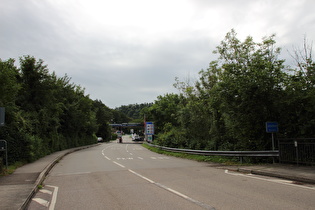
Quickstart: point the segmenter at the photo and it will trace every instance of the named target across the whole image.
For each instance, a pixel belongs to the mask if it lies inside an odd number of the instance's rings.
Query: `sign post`
[[[279,131],[278,126],[278,122],[266,122],[266,131],[267,133],[271,133],[272,135],[272,148],[273,152],[275,150],[274,139],[274,133],[277,133]],[[273,157],[273,163],[275,162]]]

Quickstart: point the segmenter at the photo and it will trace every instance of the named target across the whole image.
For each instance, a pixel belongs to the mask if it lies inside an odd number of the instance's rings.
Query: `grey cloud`
[[[241,39],[245,36],[251,35],[258,41],[264,36],[276,33],[278,44],[287,48],[302,43],[304,34],[312,41],[314,34],[315,15],[312,11],[315,5],[312,0],[298,1],[290,0],[272,1],[268,0],[254,1],[245,0],[237,1],[227,1],[183,0],[183,4],[191,6],[189,11],[184,10],[180,7],[173,8],[164,1],[156,1],[153,7],[149,6],[147,12],[143,6],[140,11],[136,11],[139,6],[133,5],[131,11],[122,10],[102,20],[103,13],[120,7],[116,4],[112,9],[110,0],[104,5],[100,5],[103,1],[92,0],[88,3],[84,1],[33,1],[17,0],[15,1],[6,1],[0,5],[0,26],[1,30],[0,43],[0,59],[15,58],[27,54],[43,59],[51,71],[55,71],[60,76],[66,74],[70,76],[73,82],[86,88],[86,92],[94,99],[100,99],[109,106],[113,107],[131,103],[152,102],[159,95],[176,91],[172,86],[175,77],[184,78],[190,76],[195,77],[200,70],[207,68],[210,61],[217,58],[211,53],[231,28],[235,28]],[[101,8],[94,14],[82,7],[91,4],[107,7]],[[125,17],[123,11],[137,15]],[[132,20],[139,20],[138,24],[133,24]],[[159,6],[158,12],[152,9]],[[161,17],[153,16],[160,13]],[[165,26],[169,22],[173,24]],[[167,6],[166,10],[162,9]]]

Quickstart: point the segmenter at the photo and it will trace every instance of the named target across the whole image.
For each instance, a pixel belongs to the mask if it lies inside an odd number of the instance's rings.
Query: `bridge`
[[[108,124],[112,127],[142,127],[145,125],[142,123],[123,123],[119,124]]]

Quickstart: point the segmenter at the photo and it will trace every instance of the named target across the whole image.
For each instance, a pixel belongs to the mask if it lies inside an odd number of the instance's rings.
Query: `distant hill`
[[[141,119],[144,117],[142,116],[141,115],[141,111],[142,109],[151,107],[154,104],[152,103],[143,103],[141,104],[135,104],[123,105],[114,109],[116,110],[123,113],[128,117],[134,119]]]

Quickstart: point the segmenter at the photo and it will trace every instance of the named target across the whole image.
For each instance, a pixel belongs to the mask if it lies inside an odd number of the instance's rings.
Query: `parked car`
[[[104,141],[103,140],[103,138],[101,137],[97,137],[97,141],[100,142]]]
[[[143,137],[142,139],[139,135],[136,134],[133,134],[132,136],[132,140],[135,141],[143,141]]]

